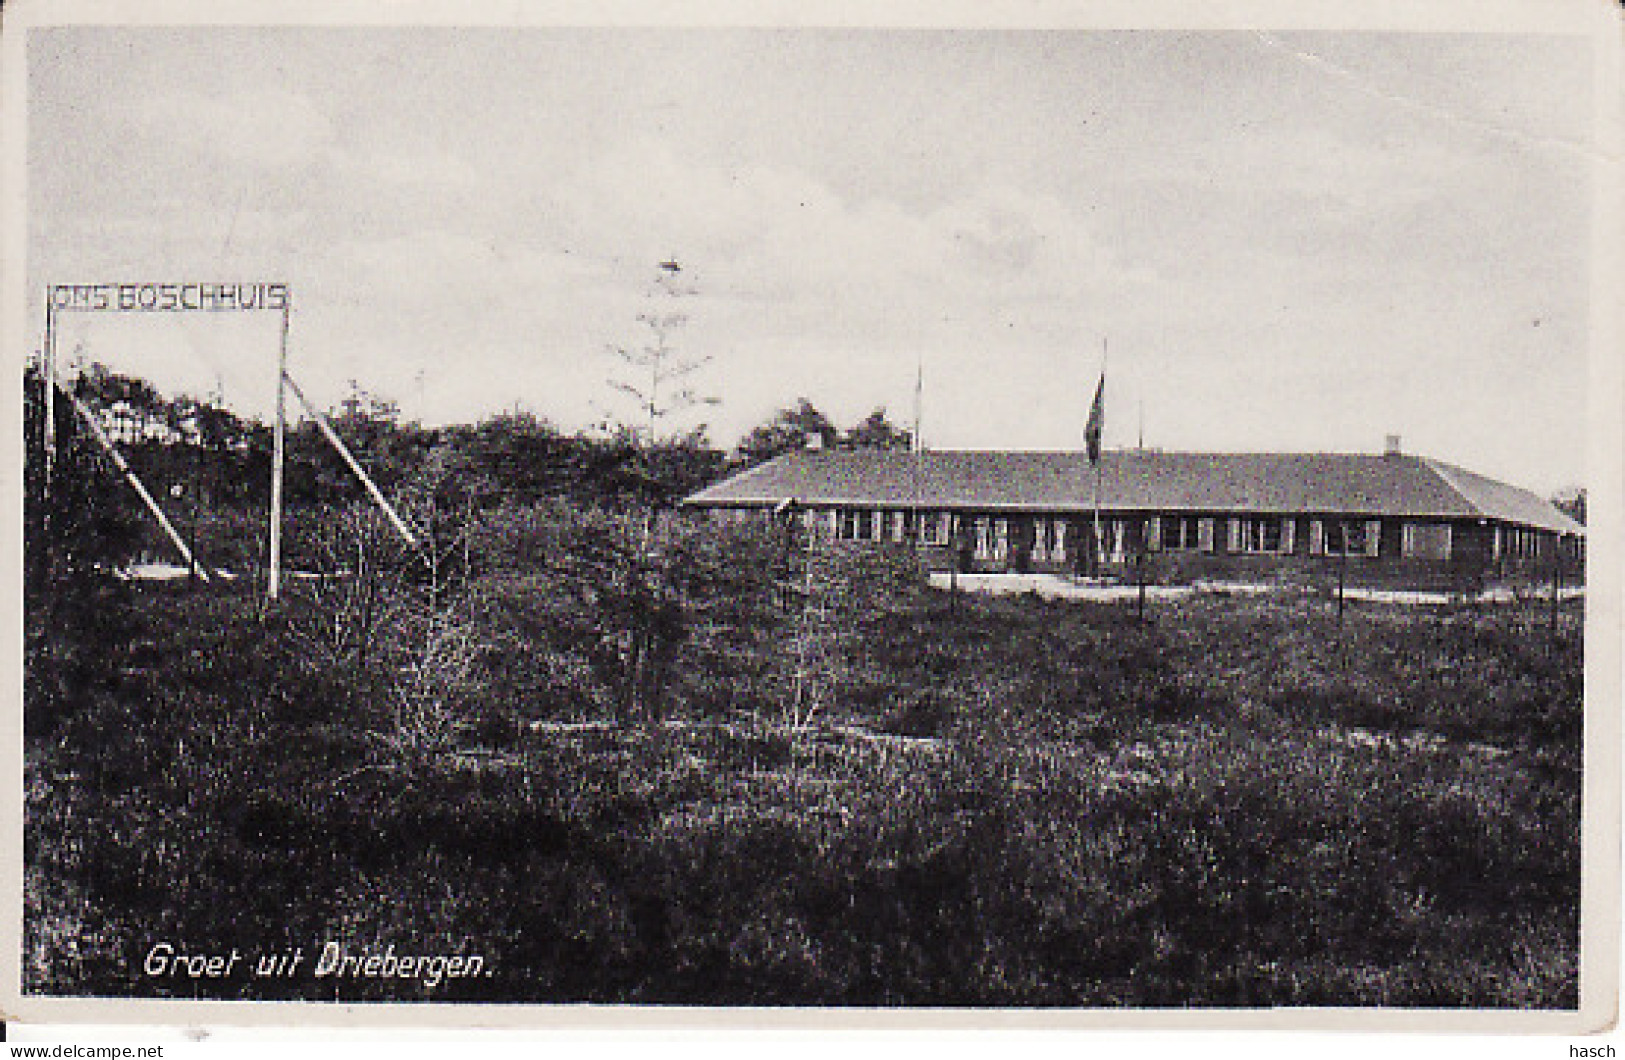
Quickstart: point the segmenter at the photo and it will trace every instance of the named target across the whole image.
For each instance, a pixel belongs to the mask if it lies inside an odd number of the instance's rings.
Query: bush
[[[292,580],[284,603],[267,609],[243,582],[202,589],[109,582],[28,613],[25,972],[29,989],[68,993],[569,1002],[911,1005],[1328,1005],[1573,1007],[1578,949],[1580,634],[1521,610],[1351,608],[1340,625],[1329,608],[1301,598],[1196,599],[1157,607],[1143,625],[1129,607],[943,596],[921,588],[907,553],[826,552],[816,576],[820,623],[810,628],[804,552],[770,526],[702,530],[671,521],[646,532],[636,514],[542,506],[494,512],[472,524],[465,555],[434,574],[362,511],[300,539],[328,577]],[[483,954],[494,975],[439,984],[308,980],[164,984],[139,975],[137,958],[158,939],[266,951],[322,943]],[[629,713],[637,636],[665,673]],[[640,721],[522,731],[521,721]],[[819,654],[793,651],[809,627]]]

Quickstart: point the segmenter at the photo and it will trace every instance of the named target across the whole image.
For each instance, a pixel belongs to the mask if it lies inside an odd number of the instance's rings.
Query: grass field
[[[265,614],[246,586],[195,592],[181,585],[115,586],[29,613],[25,970],[28,990],[55,994],[748,1004],[1102,1006],[1390,1005],[1566,1008],[1577,1005],[1582,658],[1579,604],[1566,604],[1555,633],[1542,606],[1352,607],[1342,622],[1323,599],[1207,593],[1156,605],[1143,625],[1130,605],[960,597],[912,586],[844,613],[819,649],[827,665],[810,726],[784,725],[785,636],[743,605],[696,611],[668,664],[672,694],[657,717],[610,721],[588,666],[525,618],[525,602],[547,586],[483,592],[467,615],[479,646],[456,689],[435,699],[461,719],[437,740],[403,740],[402,712],[421,700],[369,682],[366,669],[315,650],[296,601]],[[354,952],[479,954],[489,973],[470,978],[154,977],[141,967],[152,946],[261,956],[334,941]]]

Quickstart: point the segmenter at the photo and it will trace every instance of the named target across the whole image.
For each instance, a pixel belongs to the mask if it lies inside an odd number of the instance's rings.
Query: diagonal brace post
[[[403,539],[414,549],[418,547],[418,540],[407,525],[341,439],[325,414],[315,407],[290,375],[284,372],[283,381],[314,419],[326,439],[338,452]]]
[[[70,391],[65,391],[77,412],[90,429],[93,435],[140,498],[182,556],[190,569],[204,582],[211,581],[207,569],[198,562],[180,535],[123,456],[112,442],[95,416],[79,397]],[[47,386],[54,386],[51,382],[47,380]]]

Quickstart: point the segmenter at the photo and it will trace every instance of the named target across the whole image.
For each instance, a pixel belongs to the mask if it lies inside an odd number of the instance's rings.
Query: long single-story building
[[[1097,467],[1082,452],[797,450],[738,473],[684,499],[684,508],[717,518],[792,517],[819,539],[915,546],[933,569],[1115,574],[1161,581],[1199,578],[1320,581],[1342,577],[1352,584],[1464,588],[1519,574],[1543,580],[1580,577],[1584,528],[1544,498],[1442,461],[1401,453],[1392,439],[1386,454],[1191,453],[1150,450],[1106,451]]]

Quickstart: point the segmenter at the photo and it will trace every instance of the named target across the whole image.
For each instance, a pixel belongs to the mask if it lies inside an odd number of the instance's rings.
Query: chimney
[[[804,448],[811,451],[818,451],[823,449],[823,437],[821,432],[815,430],[806,432],[804,436]]]
[[[1402,444],[1401,435],[1392,433],[1385,436],[1385,442],[1384,455],[1390,457],[1396,457],[1402,455]]]

